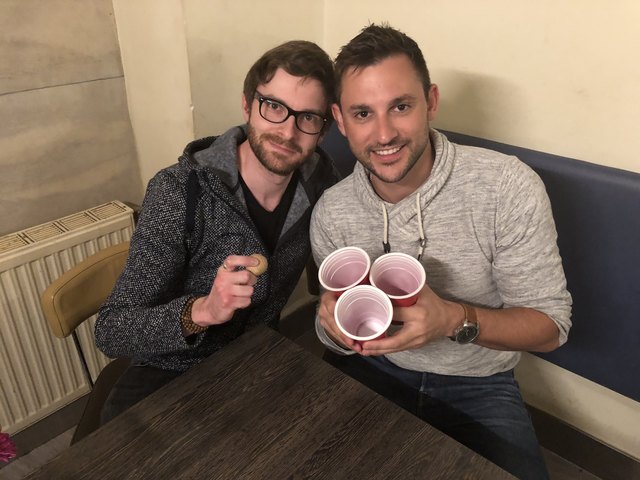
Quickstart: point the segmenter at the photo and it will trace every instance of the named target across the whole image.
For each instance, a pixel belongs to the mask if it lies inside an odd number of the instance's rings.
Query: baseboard
[[[603,479],[612,480],[640,480],[640,463],[627,455],[612,448],[602,443],[556,418],[534,407],[528,406],[535,429],[541,446],[555,453],[566,460]]]
[[[69,404],[14,435],[12,437],[16,445],[19,456],[23,456],[66,431],[76,426],[81,416],[88,398],[88,393]]]

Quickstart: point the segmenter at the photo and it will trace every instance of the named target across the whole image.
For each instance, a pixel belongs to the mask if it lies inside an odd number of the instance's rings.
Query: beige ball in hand
[[[255,266],[246,267],[246,269],[255,275],[258,276],[265,272],[268,266],[268,262],[266,258],[260,254],[256,253],[249,256],[256,258],[260,262]]]

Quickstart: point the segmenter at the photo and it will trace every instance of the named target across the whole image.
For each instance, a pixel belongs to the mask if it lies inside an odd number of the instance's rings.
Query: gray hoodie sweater
[[[384,203],[371,187],[367,171],[358,163],[351,175],[324,193],[314,210],[311,223],[311,242],[315,260],[318,266],[329,253],[342,246],[358,246],[367,251],[372,261],[383,254],[384,227],[387,222],[390,250],[416,256],[420,250],[420,221],[423,226],[426,244],[422,258],[429,286],[442,298],[492,308],[520,306],[533,308],[549,315],[557,325],[560,344],[566,342],[571,323],[571,297],[566,288],[566,282],[556,242],[557,235],[549,201],[542,181],[530,168],[516,158],[484,149],[453,144],[441,133],[431,129],[430,136],[435,149],[435,160],[431,175],[419,189],[396,204]],[[442,337],[420,348],[387,355],[389,360],[404,368],[447,375],[486,376],[513,368],[521,357],[519,352],[493,350],[474,344],[461,345]],[[349,353],[335,346],[317,322],[316,329],[322,342],[334,351]],[[384,209],[389,217],[385,221]]]
[[[331,160],[319,148],[299,169],[299,181],[274,253],[270,255],[248,213],[238,178],[237,148],[246,138],[245,127],[235,127],[218,137],[212,137],[190,142],[177,164],[160,171],[149,183],[137,225],[132,238],[127,264],[112,293],[99,312],[95,330],[97,346],[109,357],[131,357],[135,363],[176,371],[184,371],[227,344],[251,326],[262,323],[276,328],[282,309],[294,288],[310,254],[309,223],[312,208],[323,191],[338,179]],[[214,326],[186,341],[181,332],[180,315],[188,299],[209,294],[218,269],[228,255],[248,255],[259,252],[268,258],[269,269],[257,279],[250,307],[236,311],[232,319],[224,324]],[[193,232],[188,234],[186,226],[187,180],[191,171],[196,171],[199,188],[195,207]]]

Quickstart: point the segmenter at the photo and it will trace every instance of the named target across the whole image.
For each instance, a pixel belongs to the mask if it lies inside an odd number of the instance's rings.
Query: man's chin
[[[271,160],[262,161],[263,166],[270,172],[277,175],[284,177],[291,175],[294,171],[298,169],[304,162],[302,161],[298,161],[294,163],[289,163],[279,160],[275,160],[271,159]]]
[[[282,177],[286,177],[292,174],[297,168],[296,166],[296,168],[278,169],[268,169],[270,172],[274,174]]]
[[[406,177],[408,172],[404,171],[399,171],[394,172],[384,171],[384,169],[376,168],[368,168],[369,172],[379,180],[385,183],[391,184],[399,182]]]

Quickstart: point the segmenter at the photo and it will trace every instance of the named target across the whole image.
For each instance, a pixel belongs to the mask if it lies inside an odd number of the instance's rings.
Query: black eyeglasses
[[[272,123],[284,123],[289,117],[294,116],[296,127],[304,133],[311,135],[316,135],[320,133],[328,120],[317,113],[306,111],[297,111],[290,108],[282,103],[256,93],[256,97],[259,103],[259,111],[261,116],[266,120]]]

